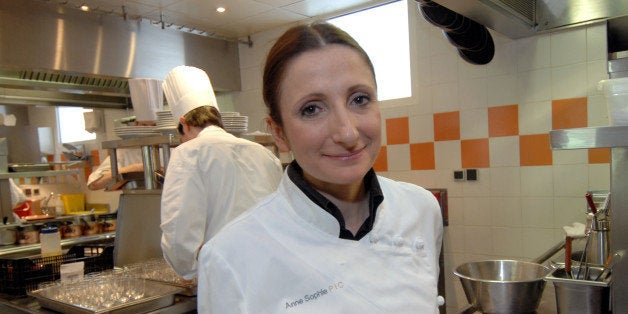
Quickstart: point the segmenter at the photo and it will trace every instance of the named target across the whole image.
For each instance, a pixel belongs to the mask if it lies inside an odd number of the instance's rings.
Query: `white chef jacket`
[[[282,169],[280,161],[271,151],[261,145],[244,139],[238,138],[215,126],[210,126],[203,129],[197,137],[180,145],[173,150],[168,166],[161,199],[161,226],[162,234],[161,245],[164,257],[177,273],[185,279],[196,278],[198,252],[201,246],[229,221],[275,190],[281,178]]]
[[[359,241],[338,238],[340,228],[338,220],[311,201],[284,173],[278,190],[266,198],[255,207],[233,221],[203,247],[199,256],[198,299],[199,313],[409,313],[438,313],[437,286],[439,268],[438,263],[442,238],[442,220],[438,203],[430,192],[418,186],[377,176],[384,198],[377,211],[373,229]]]
[[[141,149],[116,149],[116,152],[118,169],[132,164],[143,163]],[[98,166],[98,168],[91,173],[88,178],[87,183],[88,186],[93,182],[97,180],[103,176],[105,172],[111,170],[111,163],[110,156],[107,156],[103,162]]]

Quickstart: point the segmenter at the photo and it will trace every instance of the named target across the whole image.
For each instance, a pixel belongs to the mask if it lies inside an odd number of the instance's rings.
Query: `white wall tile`
[[[444,248],[443,252],[448,253],[463,253],[465,250],[464,227],[460,226],[449,226],[445,228],[443,240],[444,242]]]
[[[490,226],[492,222],[491,213],[490,202],[490,198],[486,197],[464,197],[464,224],[467,226]]]
[[[464,196],[462,186],[459,182],[454,181],[453,176],[453,169],[437,169],[435,171],[435,176],[437,180],[435,187],[442,188],[446,188],[448,191],[448,198],[458,198]],[[436,163],[437,167],[438,167],[439,163],[437,159]]]
[[[488,114],[487,109],[484,108],[480,109],[460,110],[460,129],[461,139],[473,139],[488,138]]]
[[[588,163],[588,150],[584,149],[579,149],[575,150],[553,150],[552,153],[553,164],[556,165],[581,164],[585,164]]]
[[[489,137],[490,167],[515,167],[520,165],[519,136],[507,136],[503,137]]]
[[[519,135],[542,134],[549,133],[552,127],[551,114],[552,107],[551,106],[551,101],[547,100],[546,101],[530,102],[520,103],[518,107],[519,109]]]
[[[445,169],[450,169],[452,170],[461,168],[461,154],[460,141],[456,140],[451,141],[439,141],[434,143],[435,149],[435,159],[436,169],[444,170]]]
[[[544,101],[551,100],[551,69],[541,69],[527,72],[519,72],[517,81],[518,85],[518,101],[515,103],[522,103]]]
[[[576,64],[572,64],[565,66],[552,68],[552,80],[551,84],[552,90],[552,99],[562,99],[584,97],[587,95],[587,63],[578,63]]]
[[[554,229],[534,228],[523,228],[523,257],[528,258],[536,258],[545,252],[555,244],[553,236]]]
[[[487,108],[487,80],[484,78],[476,78],[460,82],[459,89],[460,107],[463,111],[465,109],[482,108]]]
[[[497,197],[520,196],[521,178],[520,171],[520,167],[501,167],[499,168],[490,168],[489,173],[490,171],[491,184],[491,195]]]
[[[553,67],[585,62],[586,60],[587,47],[586,28],[575,28],[566,30],[554,32],[550,34],[551,46],[551,64]]]
[[[516,75],[501,75],[497,76],[491,76],[487,78],[487,107],[509,105],[519,103],[519,96],[518,91],[519,85]]]
[[[601,95],[593,95],[588,97],[587,102],[587,113],[588,117],[587,119],[589,127],[594,126],[606,126],[610,125],[607,102],[605,97]]]
[[[461,80],[468,80],[474,78],[485,78],[487,75],[487,65],[482,65],[472,64],[466,61],[461,58],[458,58],[458,62],[459,78]]]
[[[519,39],[516,43],[516,50],[517,54],[516,63],[518,72],[525,72],[549,67],[551,58],[550,41],[550,35],[548,34]]]
[[[447,112],[459,110],[460,106],[459,89],[458,83],[446,83],[442,84],[432,85],[432,107],[435,113],[443,112]]]
[[[522,213],[523,227],[528,228],[550,228],[554,227],[554,201],[552,197],[524,197],[521,199]]]
[[[605,58],[604,60],[599,60],[591,61],[587,63],[587,95],[603,94],[603,92],[598,89],[598,84],[601,80],[605,80],[609,78],[608,71],[607,73],[606,66],[607,62]]]
[[[473,254],[483,254],[488,255],[493,254],[493,243],[492,239],[493,237],[491,228],[489,228],[482,226],[466,226],[465,229],[465,252]]]
[[[241,74],[241,87],[242,91],[255,90],[253,89],[262,90],[262,81],[261,79],[262,75],[260,67],[250,67],[248,68],[244,68],[240,70]]]
[[[417,104],[413,106],[410,110],[410,114],[416,115],[417,114],[432,114],[434,111],[432,105],[432,88],[429,86],[420,86],[415,89],[417,94],[416,96],[417,100]]]
[[[494,254],[499,255],[514,257],[522,257],[523,247],[523,228],[515,228],[493,227],[492,230],[494,251]]]
[[[427,115],[413,115],[409,117],[409,137],[410,143],[417,143],[434,142],[434,128],[433,117],[432,113]]]
[[[589,168],[589,190],[610,190],[610,164],[592,164],[588,166]]]
[[[594,24],[587,26],[586,32],[587,40],[587,61],[597,60],[601,60],[606,61],[607,57],[607,37],[606,22],[599,22],[601,23]]]
[[[532,166],[528,167],[521,167],[521,195],[528,197],[550,197],[554,195],[554,179],[552,166]]]
[[[411,169],[410,164],[410,148],[409,144],[398,144],[394,145],[388,145],[387,149],[388,171],[408,171]]]
[[[464,198],[460,197],[451,197],[449,189],[448,190],[448,213],[449,225],[460,226],[464,225]]]
[[[458,77],[457,70],[457,62],[456,60],[457,56],[449,53],[444,53],[446,54],[435,55],[431,57],[431,69],[430,73],[431,77],[431,82],[435,84],[444,83],[456,82]]]
[[[587,165],[558,165],[553,167],[554,183],[554,195],[557,197],[570,197],[584,196],[588,187],[588,169]]]
[[[511,41],[496,46],[495,54],[491,62],[487,64],[488,76],[508,75],[516,73],[516,55],[515,50],[517,46],[516,42]]]
[[[585,195],[587,191],[583,190],[580,197],[557,197],[554,201],[554,228],[561,228],[564,226],[571,226],[575,222],[585,223],[586,219],[586,204]]]
[[[488,197],[491,196],[491,187],[490,172],[489,168],[478,168],[477,171],[477,181],[467,181],[457,182],[462,185],[463,191],[463,195],[466,197],[473,197],[484,196]]]
[[[518,197],[503,197],[493,196],[490,200],[491,213],[492,217],[492,226],[497,227],[522,227],[523,223],[521,203],[521,199]]]

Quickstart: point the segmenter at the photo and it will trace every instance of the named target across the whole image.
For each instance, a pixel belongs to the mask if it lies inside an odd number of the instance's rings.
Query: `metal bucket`
[[[557,313],[581,314],[611,313],[610,296],[610,276],[603,277],[595,281],[604,268],[598,267],[588,267],[588,276],[586,280],[582,279],[573,279],[574,277],[581,278],[585,271],[576,266],[572,268],[572,274],[567,274],[563,268],[556,269],[544,279],[554,284],[556,297]]]
[[[545,285],[544,278],[550,270],[546,267],[536,263],[511,260],[490,260],[466,263],[457,267],[453,274],[459,277],[468,301],[475,309],[485,313],[528,313],[535,312],[539,306]]]

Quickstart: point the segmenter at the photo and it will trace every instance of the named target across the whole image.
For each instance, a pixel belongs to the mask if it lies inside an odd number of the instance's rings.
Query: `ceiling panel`
[[[123,6],[127,17],[132,18],[142,17],[156,22],[162,21],[167,25],[189,31],[194,30],[200,33],[201,31],[221,37],[234,39],[244,37],[273,28],[291,24],[306,19],[318,17],[326,17],[383,3],[390,2],[390,0],[37,0],[49,3],[53,1],[65,6],[77,9],[84,2],[94,9],[86,14],[114,14],[123,17]],[[227,7],[227,12],[220,14],[214,10],[220,5]]]

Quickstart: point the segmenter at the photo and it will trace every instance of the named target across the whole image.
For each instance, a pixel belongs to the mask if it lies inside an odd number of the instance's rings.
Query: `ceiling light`
[[[225,9],[227,8],[220,6],[216,8],[216,11],[219,13],[223,13],[227,10]]]
[[[88,5],[84,4],[83,3],[80,7],[80,11],[81,10],[85,12],[89,11],[90,9],[90,7]]]

